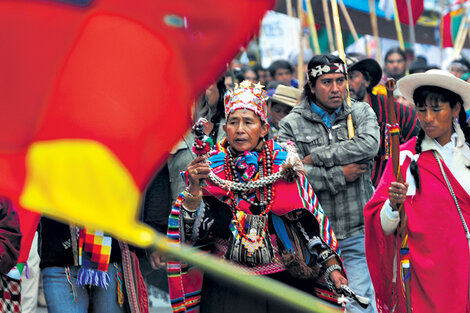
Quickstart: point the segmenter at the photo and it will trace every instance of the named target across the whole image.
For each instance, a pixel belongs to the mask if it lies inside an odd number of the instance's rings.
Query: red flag
[[[398,12],[399,14],[400,22],[406,25],[410,25],[410,21],[409,17],[408,10],[407,0],[396,0]],[[413,20],[413,23],[415,26],[424,9],[424,0],[410,0],[411,7]]]
[[[82,7],[73,3],[86,1],[11,1],[0,1],[0,39],[3,43],[0,52],[0,126],[0,193],[11,197],[15,202],[70,222],[90,225],[108,232],[119,238],[142,244],[150,241],[146,228],[136,224],[136,212],[140,196],[151,176],[165,159],[172,147],[190,127],[190,105],[198,94],[222,72],[225,65],[252,36],[265,12],[275,4],[273,0],[239,0],[235,6],[232,2],[212,0],[188,1],[141,0],[137,2],[118,0],[95,0]],[[26,239],[36,230],[30,225],[30,229],[22,229]],[[141,227],[137,232],[132,227]]]

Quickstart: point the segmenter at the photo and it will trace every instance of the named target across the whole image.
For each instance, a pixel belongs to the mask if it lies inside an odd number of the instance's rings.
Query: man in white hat
[[[270,139],[277,139],[279,127],[279,123],[283,118],[289,114],[292,108],[296,106],[300,99],[301,91],[297,88],[286,86],[279,84],[276,88],[275,93],[270,98],[268,110],[269,110],[269,123],[271,127],[268,135]]]

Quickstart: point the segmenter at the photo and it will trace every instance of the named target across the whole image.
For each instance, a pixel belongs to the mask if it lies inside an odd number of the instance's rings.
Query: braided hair
[[[459,121],[460,127],[464,134],[466,143],[470,145],[470,128],[466,121],[466,114],[461,96],[447,89],[435,86],[424,85],[417,88],[413,94],[413,100],[417,108],[422,107],[426,105],[426,100],[436,103],[439,102],[448,102],[452,110],[459,102],[461,105],[458,119]],[[418,192],[420,188],[419,167],[418,169],[417,161],[413,160],[410,165],[410,171],[415,181]],[[421,129],[418,134],[416,144],[415,146],[416,154],[420,154],[422,151],[421,144],[425,137],[425,133],[423,129]]]

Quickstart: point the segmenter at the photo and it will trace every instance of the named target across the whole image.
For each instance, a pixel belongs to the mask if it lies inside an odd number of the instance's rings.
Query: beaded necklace
[[[231,205],[230,205],[233,216],[233,220],[239,235],[250,242],[260,242],[263,238],[268,228],[268,220],[263,231],[263,236],[257,236],[247,235],[241,220],[238,216],[240,210],[234,192],[227,190],[231,200]],[[251,205],[266,208],[258,216],[265,216],[271,211],[275,196],[275,188],[272,184],[268,184],[263,187],[263,192],[264,200],[260,199],[259,203],[249,200],[245,192],[240,192],[241,197]],[[261,155],[261,159],[263,163],[262,171],[260,171],[260,179],[264,175],[271,175],[273,163],[273,151],[265,141],[264,144],[264,149]],[[236,168],[230,148],[228,146],[225,158],[225,175],[227,180],[229,181],[240,182],[236,173]]]

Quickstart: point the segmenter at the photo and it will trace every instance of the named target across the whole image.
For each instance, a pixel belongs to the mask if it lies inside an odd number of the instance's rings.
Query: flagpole
[[[334,51],[335,49],[334,45],[334,41],[332,31],[331,21],[329,11],[327,0],[322,0],[323,11],[324,15],[327,32],[328,39],[329,45],[330,53]]]
[[[359,38],[354,25],[346,8],[342,0],[338,0],[339,5],[342,12],[344,16],[350,30],[353,36],[355,41],[358,42],[359,40]]]
[[[443,32],[444,24],[444,20],[445,4],[445,0],[441,0],[441,22],[439,27],[440,41],[440,64],[442,64],[443,60],[443,56],[444,44],[443,40],[444,30]]]
[[[381,49],[380,45],[378,28],[377,17],[375,7],[375,1],[373,0],[369,0],[369,6],[371,23],[375,42],[376,44],[376,59],[381,66],[382,64],[381,53]]]
[[[414,51],[416,39],[415,38],[415,32],[413,16],[412,8],[411,4],[411,0],[406,0],[409,18],[409,24],[410,22],[409,29],[409,34],[410,48]]]
[[[299,44],[298,65],[297,70],[298,76],[298,87],[301,91],[303,88],[304,83],[303,68],[303,37],[303,16],[302,12],[303,12],[302,0],[297,0],[297,4],[298,4],[297,8],[299,21],[300,22],[299,39]]]
[[[464,11],[464,16],[461,21],[459,28],[458,33],[455,44],[454,45],[454,60],[458,59],[459,56],[463,47],[466,37],[466,35],[468,31],[468,27],[467,23],[468,17],[467,18],[469,8],[470,6],[467,6]]]
[[[394,18],[395,26],[400,47],[404,52],[405,48],[402,31],[400,23],[398,10],[396,0],[392,0],[394,5]]]
[[[345,53],[343,43],[343,41],[339,16],[337,0],[331,0],[332,11],[335,30],[337,47],[338,48],[339,56],[343,61],[346,66]],[[349,114],[347,119],[347,123],[348,135],[350,139],[354,137],[354,130],[352,118],[351,114]],[[351,100],[349,94],[349,85],[347,80],[346,82],[347,96],[346,100],[349,107],[351,107]],[[346,80],[349,78],[346,74]]]
[[[317,33],[315,20],[310,0],[303,0],[306,1],[307,12],[308,20],[311,30],[313,42],[314,50],[315,54],[317,55],[321,54],[321,52],[318,39],[318,35]]]

